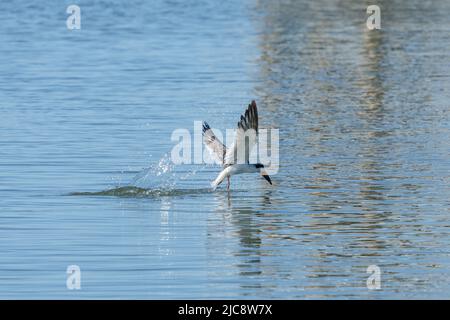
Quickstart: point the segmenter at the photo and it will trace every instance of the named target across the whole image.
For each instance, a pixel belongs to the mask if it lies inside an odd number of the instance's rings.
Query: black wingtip
[[[257,109],[256,102],[255,100],[252,100],[247,109],[245,113],[246,118],[251,119],[251,123],[249,123],[254,130],[258,131],[258,113]]]
[[[203,121],[202,128],[203,128],[203,132],[204,134],[207,130],[211,129],[210,128],[207,122]]]

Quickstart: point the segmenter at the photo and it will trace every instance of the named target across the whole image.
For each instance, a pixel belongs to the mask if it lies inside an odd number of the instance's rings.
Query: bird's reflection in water
[[[220,192],[216,193],[216,198],[218,206],[216,212],[222,215],[222,217],[225,223],[233,228],[234,232],[238,237],[240,244],[241,251],[238,255],[247,256],[245,255],[254,254],[258,255],[258,249],[261,243],[260,230],[253,222],[254,215],[258,214],[259,210],[252,206],[239,206],[240,199],[245,196],[238,193],[234,194],[232,190],[229,192]],[[267,199],[267,195],[262,197],[263,203],[268,201]],[[236,200],[232,198],[236,196]]]
[[[159,235],[158,248],[159,254],[164,255],[170,255],[171,253],[170,238],[171,240],[170,228],[169,224],[170,220],[170,212],[172,204],[170,197],[166,196],[162,197],[161,196],[160,215]]]
[[[239,285],[242,290],[242,295],[255,294],[255,290],[260,290],[266,294],[272,288],[276,286],[273,281],[264,281],[267,276],[272,280],[279,276],[278,267],[277,262],[272,258],[273,254],[272,249],[266,245],[271,241],[272,234],[276,230],[276,226],[272,226],[270,222],[277,218],[268,212],[274,210],[272,196],[274,191],[271,189],[249,193],[245,192],[218,192],[215,194],[217,206],[216,211],[219,217],[223,221],[222,226],[220,241],[224,241],[224,237],[228,239],[223,245],[230,255],[233,262],[232,265],[236,269],[236,273],[243,278]],[[213,241],[213,232],[209,232]],[[211,247],[215,247],[212,242]]]

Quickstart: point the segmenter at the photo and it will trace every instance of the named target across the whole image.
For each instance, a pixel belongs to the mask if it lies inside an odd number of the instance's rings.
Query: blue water
[[[81,7],[81,30],[66,29],[67,7],[72,1],[16,1],[0,2],[0,298],[97,298],[270,298],[285,299],[308,298],[449,298],[450,286],[450,63],[450,3],[413,0],[400,4],[380,0],[383,29],[369,32],[365,26],[367,3],[356,1],[162,1],[75,1]],[[280,171],[272,177],[274,186],[253,175],[233,176],[230,194],[223,187],[212,193],[209,184],[221,169],[215,166],[175,165],[170,161],[172,131],[183,128],[193,131],[194,121],[206,120],[220,130],[233,127],[252,98],[259,104],[260,127],[280,129]],[[381,271],[381,290],[369,290],[366,285],[368,265],[378,265]],[[66,268],[77,264],[81,270],[81,290],[68,290]]]

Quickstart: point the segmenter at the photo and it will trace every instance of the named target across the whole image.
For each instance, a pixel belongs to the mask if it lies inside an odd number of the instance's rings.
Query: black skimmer
[[[215,189],[227,177],[227,191],[230,187],[230,176],[243,173],[259,173],[272,185],[270,177],[264,169],[264,165],[260,163],[253,164],[249,164],[250,152],[257,142],[258,130],[258,116],[256,102],[253,100],[245,112],[241,117],[238,126],[235,141],[228,149],[216,136],[208,124],[203,121],[203,139],[205,144],[217,161],[222,164],[223,169],[215,180],[210,185]]]

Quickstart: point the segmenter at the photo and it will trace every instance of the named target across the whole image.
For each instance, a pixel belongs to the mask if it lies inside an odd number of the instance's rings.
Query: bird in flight
[[[230,187],[230,176],[243,173],[260,173],[265,180],[272,184],[270,177],[264,169],[264,165],[260,163],[252,164],[249,163],[250,153],[257,141],[258,129],[258,116],[256,102],[253,100],[246,110],[244,115],[241,115],[238,126],[234,143],[228,148],[217,138],[208,124],[203,121],[203,138],[204,142],[211,154],[215,157],[216,161],[222,164],[223,169],[217,177],[211,184],[214,190],[227,177],[227,191]]]

